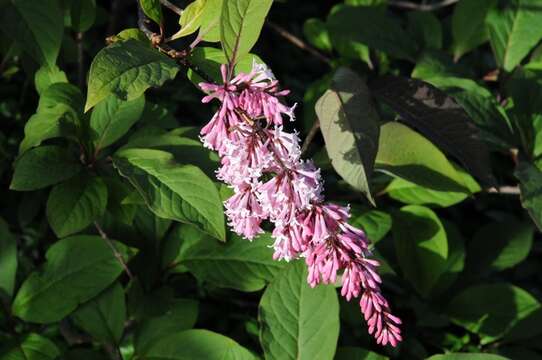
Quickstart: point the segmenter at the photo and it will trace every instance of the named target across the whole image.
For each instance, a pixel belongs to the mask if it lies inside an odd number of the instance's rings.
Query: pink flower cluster
[[[218,152],[221,158],[221,164],[216,177],[234,188],[234,195],[225,202],[226,213],[232,230],[250,240],[263,232],[261,225],[266,219],[274,225],[274,258],[287,260],[304,257],[309,270],[308,283],[313,287],[321,283],[327,284],[334,283],[342,271],[342,294],[347,300],[360,297],[360,305],[369,329],[379,344],[396,346],[401,340],[400,319],[391,314],[388,303],[380,291],[381,279],[377,273],[378,262],[372,258],[365,232],[348,224],[349,208],[324,202],[322,182],[319,171],[311,161],[302,160],[298,135],[283,131],[283,117],[294,120],[294,107],[287,107],[279,101],[280,97],[287,95],[288,91],[279,89],[278,82],[265,66],[256,64],[249,74],[240,74],[231,79],[227,74],[226,65],[222,67],[223,84],[200,83],[200,88],[208,94],[202,100],[205,104],[217,98],[221,103],[220,108],[201,132],[204,145]]]

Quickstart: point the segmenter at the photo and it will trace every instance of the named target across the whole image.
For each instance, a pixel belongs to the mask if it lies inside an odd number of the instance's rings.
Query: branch
[[[307,51],[315,57],[329,65],[331,65],[332,61],[331,59],[324,55],[314,48],[309,45],[301,39],[292,34],[282,27],[270,21],[266,21],[265,24],[277,33],[294,45],[298,47],[303,50]]]
[[[77,55],[78,77],[78,84],[80,89],[84,89],[85,85],[85,68],[84,45],[83,40],[84,34],[81,32],[77,32],[75,36],[76,40],[77,50]]]
[[[507,195],[520,195],[520,190],[518,186],[500,186],[502,187],[488,189],[488,193],[493,193]]]
[[[434,11],[456,3],[460,0],[444,0],[439,3],[427,4],[421,4],[408,1],[400,0],[389,0],[388,3],[389,5],[394,7],[412,10],[423,11]]]
[[[118,251],[112,242],[104,231],[98,223],[99,222],[94,222],[94,225],[98,232],[100,236],[104,239],[111,249],[115,257],[119,262],[130,279],[132,282],[135,279],[121,254]]]
[[[314,123],[306,137],[301,148],[301,154],[305,153],[307,150],[310,144],[316,135],[318,131],[320,128],[320,123],[319,119],[315,119]]]
[[[151,42],[152,46],[176,61],[181,65],[190,69],[207,82],[214,83],[214,80],[209,75],[202,71],[199,67],[188,60],[190,54],[190,50],[177,50],[168,45],[163,43],[163,36],[151,30],[147,25],[150,21],[143,11],[140,4],[139,0],[136,0],[138,7],[138,27],[147,37]]]
[[[180,16],[182,15],[183,11],[184,10],[180,8],[169,1],[167,0],[160,0],[160,3],[166,7]]]

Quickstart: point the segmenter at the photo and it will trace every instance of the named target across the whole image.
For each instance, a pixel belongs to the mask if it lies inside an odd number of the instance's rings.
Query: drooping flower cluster
[[[266,219],[274,225],[274,258],[287,260],[304,257],[309,270],[308,283],[313,287],[321,283],[334,283],[342,272],[342,294],[347,300],[360,297],[360,306],[369,327],[369,333],[373,334],[379,344],[396,346],[401,340],[400,319],[392,315],[388,304],[380,291],[381,280],[375,269],[380,265],[371,256],[368,241],[364,232],[348,224],[349,208],[324,202],[322,182],[319,171],[311,161],[302,160],[298,135],[283,130],[283,118],[294,120],[294,107],[288,107],[281,103],[279,98],[288,94],[288,90],[280,90],[276,79],[266,66],[255,64],[250,73],[238,75],[229,80],[226,66],[222,67],[223,84],[200,83],[200,88],[208,94],[202,100],[205,104],[215,99],[220,100],[220,107],[211,120],[201,131],[201,138],[205,146],[218,152],[221,159],[221,166],[217,172],[217,178],[234,188],[234,195],[225,202],[226,213],[232,230],[250,240],[263,232],[261,225]]]

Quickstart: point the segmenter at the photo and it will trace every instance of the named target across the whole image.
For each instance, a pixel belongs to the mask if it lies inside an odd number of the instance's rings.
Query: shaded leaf
[[[334,360],[386,360],[390,358],[376,353],[362,348],[354,347],[339,347],[335,355]]]
[[[488,150],[479,138],[478,130],[463,109],[450,97],[440,90],[429,84],[419,80],[391,76],[387,76],[374,81],[370,87],[376,97],[383,101],[400,114],[405,122],[415,127],[430,140],[457,158],[465,167],[471,173],[481,181],[486,186],[494,185],[495,181],[491,173]]]
[[[161,7],[160,0],[139,0],[141,8],[147,17],[148,17],[156,23],[159,24],[163,23],[162,22],[162,18],[163,16]]]
[[[72,29],[77,32],[84,32],[90,29],[94,23],[96,16],[96,0],[71,0],[69,13],[70,17],[70,21]]]
[[[452,44],[454,59],[457,60],[462,56],[480,45],[484,43],[488,40],[488,32],[484,22],[487,14],[490,9],[495,6],[498,0],[486,0],[482,1],[476,0],[462,0],[455,6],[452,17],[452,30],[453,44]]]
[[[482,353],[448,353],[450,354],[435,355],[431,356],[426,360],[509,360],[508,358],[498,355],[494,354]]]
[[[373,169],[377,148],[377,143],[379,135],[379,118],[364,81],[352,71],[346,68],[340,68],[334,76],[331,88],[316,102],[316,112],[320,122],[320,127],[326,144],[326,148],[333,166],[339,175],[352,186],[366,195],[370,202],[374,203],[369,186],[369,182]]]
[[[107,243],[99,236],[79,235],[62,239],[51,246],[46,253],[46,261],[42,271],[33,272],[26,280],[19,290],[12,306],[12,311],[14,315],[26,321],[45,324],[59,321],[77,308],[77,306],[93,298],[110,285],[122,272],[123,268]],[[121,243],[113,241],[115,248],[127,262],[134,252]]]
[[[519,165],[514,175],[519,179],[520,183],[521,199],[522,205],[529,213],[529,214],[540,231],[542,231],[542,171],[534,165],[522,161]]]
[[[18,263],[17,252],[17,244],[15,236],[10,232],[8,224],[0,217],[0,270],[0,292],[5,292],[10,297],[12,296],[15,284],[16,275]]]
[[[52,360],[56,359],[60,356],[60,352],[54,342],[45,337],[35,333],[31,333],[24,338],[19,345],[9,350],[0,357],[1,360]]]
[[[261,323],[260,338],[266,359],[278,359],[283,360],[294,359],[298,360],[311,359],[331,359],[335,352],[339,331],[339,306],[336,291],[332,285],[321,285],[312,289],[307,283],[307,273],[306,266],[302,260],[289,263],[268,287],[262,296],[259,309],[259,319]]]

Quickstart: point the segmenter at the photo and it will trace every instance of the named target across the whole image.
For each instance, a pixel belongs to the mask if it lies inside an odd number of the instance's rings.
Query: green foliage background
[[[137,0],[0,0],[0,200],[0,360],[83,359],[382,359],[485,360],[542,358],[542,246],[542,0],[395,1],[391,0],[228,0],[162,1]],[[249,71],[254,61],[266,63],[291,94],[289,102],[299,102],[297,121],[289,126],[308,138],[305,152],[322,168],[328,200],[352,204],[352,223],[365,229],[382,264],[383,290],[403,324],[404,342],[396,348],[377,346],[369,335],[356,302],[345,302],[333,286],[308,287],[303,261],[273,262],[269,233],[249,243],[228,231],[222,203],[232,192],[214,178],[219,158],[199,144],[198,132],[215,110],[215,104],[200,104],[202,94],[195,85],[203,78],[220,81],[219,64],[229,63],[237,71]],[[177,15],[170,3],[185,10]]]

